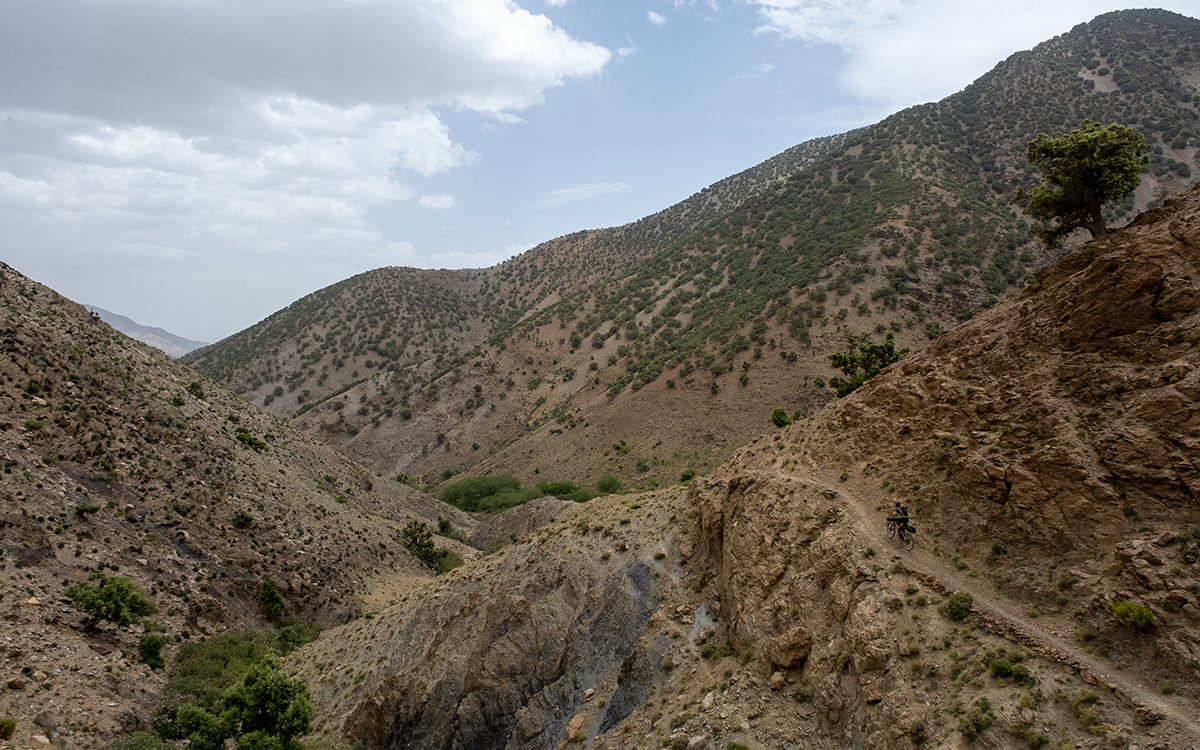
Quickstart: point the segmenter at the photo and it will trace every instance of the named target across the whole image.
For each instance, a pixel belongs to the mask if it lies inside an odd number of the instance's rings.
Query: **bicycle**
[[[915,529],[910,530],[906,528],[907,524],[904,519],[889,517],[887,520],[887,534],[890,539],[899,532],[899,537],[900,541],[906,550],[912,550],[915,543],[914,533]]]

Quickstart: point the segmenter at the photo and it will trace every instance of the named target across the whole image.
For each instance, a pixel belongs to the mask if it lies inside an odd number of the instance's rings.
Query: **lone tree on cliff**
[[[1055,138],[1042,133],[1027,144],[1027,160],[1043,170],[1042,185],[1027,192],[1019,187],[1009,204],[1028,202],[1024,212],[1040,222],[1057,221],[1057,225],[1036,227],[1030,230],[1050,248],[1055,248],[1066,235],[1079,228],[1087,229],[1093,238],[1108,233],[1101,211],[1105,203],[1123,197],[1138,187],[1140,171],[1148,161],[1144,137],[1130,128],[1116,123],[1105,126],[1085,119],[1079,127],[1066,134],[1059,133]]]

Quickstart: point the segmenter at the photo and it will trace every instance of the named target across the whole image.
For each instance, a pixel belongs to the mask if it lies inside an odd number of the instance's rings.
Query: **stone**
[[[771,665],[784,668],[793,667],[803,662],[811,650],[812,642],[812,637],[810,632],[802,626],[795,626],[788,632],[770,639],[762,646],[761,655]]]
[[[31,738],[32,741],[38,744],[45,745],[50,745],[50,739],[44,735],[33,735]]]
[[[48,679],[48,675],[40,670],[37,670],[31,675],[34,680],[40,683],[45,681]]]
[[[711,740],[701,735],[695,735],[690,737],[687,744],[687,750],[715,750],[715,743]]]
[[[709,691],[704,697],[701,702],[701,708],[706,711],[711,709],[715,702],[716,697],[714,691]]]
[[[786,681],[783,672],[777,671],[770,676],[769,686],[771,690],[777,691],[783,688]]]
[[[26,680],[20,677],[16,677],[9,680],[7,684],[8,687],[13,690],[21,690],[25,688],[27,684]]]

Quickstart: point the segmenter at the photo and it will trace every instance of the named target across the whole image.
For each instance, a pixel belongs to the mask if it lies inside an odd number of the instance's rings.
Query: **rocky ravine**
[[[683,489],[589,502],[504,550],[431,585],[399,605],[322,637],[295,660],[317,691],[323,733],[378,747],[494,748],[716,746],[839,748],[986,747],[1200,747],[1198,568],[1188,526],[1197,522],[1197,432],[1200,422],[1200,193],[1195,189],[1119,232],[1088,244],[1039,276],[1027,290],[918,350],[856,393],[802,422],[756,441],[715,473]],[[921,545],[909,554],[883,534],[883,518],[895,498],[913,506]],[[1149,605],[1159,624],[1141,633],[1117,623],[1109,606],[1118,597]],[[955,590],[973,593],[975,608],[962,622],[951,619],[946,597]]]

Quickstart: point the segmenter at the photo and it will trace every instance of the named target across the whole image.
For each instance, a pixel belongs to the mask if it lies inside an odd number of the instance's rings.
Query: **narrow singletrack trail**
[[[853,524],[856,533],[880,554],[889,554],[908,573],[945,597],[956,591],[967,591],[973,598],[972,619],[985,630],[1023,644],[1043,658],[1081,675],[1085,681],[1111,692],[1131,707],[1139,721],[1149,724],[1168,719],[1200,741],[1200,713],[1187,698],[1166,696],[1142,674],[1092,655],[1081,648],[1061,628],[1074,626],[1055,622],[1053,618],[1031,618],[1028,613],[1018,609],[1019,603],[998,596],[985,580],[966,575],[932,552],[927,529],[923,529],[917,517],[911,523],[918,528],[916,547],[907,552],[897,538],[887,538],[886,519],[890,508],[876,509],[878,503],[865,500],[856,486],[818,470],[803,475],[804,481],[841,500],[845,519]]]

